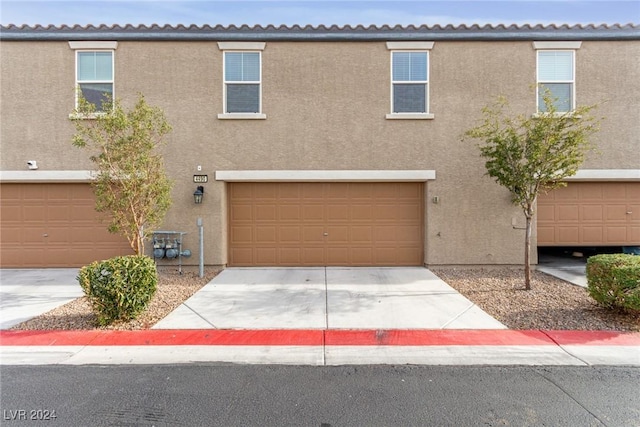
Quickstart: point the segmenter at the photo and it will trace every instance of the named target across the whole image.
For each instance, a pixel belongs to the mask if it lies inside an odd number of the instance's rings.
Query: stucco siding
[[[161,228],[188,232],[185,244],[196,254],[186,263],[197,263],[197,217],[204,218],[206,264],[225,264],[227,260],[227,184],[213,179],[217,170],[436,170],[436,179],[425,184],[425,263],[429,265],[448,264],[515,264],[523,262],[524,219],[519,209],[510,204],[509,193],[488,178],[473,141],[461,142],[462,133],[480,118],[480,109],[499,95],[507,95],[516,111],[531,114],[535,111],[536,54],[530,41],[436,41],[429,54],[429,110],[434,120],[391,120],[384,118],[390,111],[390,52],[383,41],[351,42],[267,42],[262,57],[262,120],[221,120],[216,116],[223,112],[223,53],[214,41],[120,41],[115,52],[115,94],[129,106],[140,91],[150,103],[163,108],[173,129],[163,150],[168,173],[174,181],[173,206]],[[37,159],[40,170],[91,170],[88,153],[70,145],[74,129],[68,117],[73,108],[75,54],[67,42],[1,41],[0,46],[2,113],[0,127],[1,149],[0,166],[3,171],[26,170],[25,160]],[[640,99],[639,41],[584,41],[576,56],[577,104],[602,103],[596,113],[607,118],[595,139],[601,154],[589,156],[585,169],[640,169],[638,104]],[[193,174],[208,174],[203,205],[193,203]]]

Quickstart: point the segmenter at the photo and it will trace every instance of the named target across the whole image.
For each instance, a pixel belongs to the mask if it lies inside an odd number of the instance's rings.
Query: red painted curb
[[[550,331],[528,330],[222,330],[209,329],[205,330],[148,330],[126,331],[95,330],[87,331],[0,331],[0,346],[182,346],[186,345],[247,346],[405,346],[518,346],[541,345],[640,346],[640,333],[628,333],[608,331]]]
[[[560,345],[578,345],[601,346],[640,346],[640,332],[634,332],[622,333],[614,331],[572,331],[561,330],[557,331],[544,331],[548,336]]]

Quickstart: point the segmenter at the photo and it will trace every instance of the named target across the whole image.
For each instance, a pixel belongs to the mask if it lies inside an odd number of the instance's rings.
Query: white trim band
[[[238,170],[236,171],[215,171],[215,179],[218,181],[245,182],[356,182],[422,182],[430,180],[435,180],[436,176],[435,170]]]
[[[430,120],[435,118],[434,114],[430,113],[393,113],[389,114],[386,114],[385,118],[392,120]]]
[[[0,182],[6,183],[13,182],[19,183],[21,182],[28,183],[49,182],[53,183],[74,182],[92,182],[95,175],[94,171],[86,170],[63,170],[61,171],[0,171]]]
[[[574,176],[566,178],[565,181],[640,181],[640,169],[580,169]]]
[[[266,43],[264,42],[218,42],[218,46],[220,50],[261,50],[261,51],[265,49]]]
[[[260,113],[222,113],[217,115],[217,119],[232,120],[263,120],[267,118],[266,114]]]
[[[85,49],[113,49],[113,50],[117,49],[118,41],[69,41],[69,47],[74,50]]]
[[[388,50],[428,50],[432,49],[434,45],[433,41],[419,41],[414,42],[407,41],[403,42],[386,42],[386,46]]]
[[[537,50],[540,49],[580,49],[582,41],[533,41],[533,48]]]

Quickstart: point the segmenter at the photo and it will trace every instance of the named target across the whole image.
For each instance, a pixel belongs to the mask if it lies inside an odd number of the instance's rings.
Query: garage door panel
[[[373,265],[373,249],[370,247],[350,247],[349,257],[342,258],[343,260],[350,259],[352,263],[360,265]]]
[[[285,183],[279,184],[273,183],[268,185],[269,188],[273,188],[275,190],[264,195],[263,196],[273,198],[272,194],[277,194],[279,199],[284,200],[289,199],[298,200],[300,197],[300,186],[296,183]]]
[[[300,206],[296,205],[281,205],[277,207],[278,214],[277,217],[270,218],[265,218],[264,220],[274,220],[289,221],[300,222],[302,219]],[[263,218],[260,216],[260,212],[256,211],[256,217],[259,221],[263,221]]]
[[[628,218],[626,214],[627,210],[627,205],[610,205],[606,207],[606,217],[607,221],[611,221],[626,222]]]
[[[23,221],[29,222],[40,223],[44,223],[47,219],[47,210],[43,209],[38,206],[33,206],[31,207],[24,207],[22,214]]]
[[[305,205],[302,207],[303,217],[303,221],[308,222],[321,222],[326,215],[325,211],[325,207],[321,205]]]
[[[579,227],[575,226],[576,227],[559,227],[557,231],[558,233],[557,237],[561,243],[566,243],[579,240],[580,238],[580,231]]]
[[[260,265],[275,259],[271,265],[394,265],[399,262],[403,265],[421,265],[423,256],[423,203],[424,185],[420,183],[229,183],[229,265],[239,266]],[[238,220],[236,205],[253,206],[253,218]],[[255,252],[273,236],[274,242],[270,249],[278,249],[269,255],[258,257]],[[261,211],[255,206],[275,205],[278,213],[275,221],[269,212]],[[411,253],[409,262],[393,251],[403,245],[412,247],[404,250],[405,254]],[[264,232],[265,239],[258,238],[256,232],[267,225],[274,225],[275,231]],[[250,228],[254,231],[240,236],[237,229],[240,225]],[[239,194],[244,196],[252,195],[253,199],[237,198]],[[249,249],[253,249],[253,256],[246,254]]]
[[[602,205],[589,205],[581,207],[581,213],[580,217],[582,221],[594,221],[601,222],[604,217],[604,210]]]
[[[301,238],[301,226],[286,226],[282,225],[278,227],[278,241],[281,243],[298,243]]]
[[[355,225],[351,227],[351,239],[354,243],[371,242],[373,237],[373,227],[369,226],[359,226]]]
[[[291,247],[284,248],[279,248],[279,260],[281,264],[286,265],[298,265],[301,263],[302,259],[301,249],[296,247],[295,248]]]
[[[555,190],[538,198],[538,246],[578,246],[582,245],[633,246],[640,245],[640,237],[636,231],[640,226],[640,182],[620,182],[610,183],[603,182],[599,183],[570,183],[567,187]],[[575,215],[578,208],[579,215]]]
[[[326,264],[337,266],[342,265],[349,265],[350,253],[350,249],[346,247],[342,247],[328,246],[326,249]]]
[[[251,221],[253,217],[253,209],[252,205],[236,204],[231,209],[231,219],[236,222],[243,221]]]
[[[558,221],[575,221],[579,220],[580,216],[580,209],[578,205],[566,205],[564,206],[559,206],[557,209],[557,213],[556,217]]]
[[[397,218],[400,221],[406,221],[415,222],[420,220],[422,214],[422,210],[420,206],[416,204],[406,204],[408,205],[403,205],[401,209],[398,209],[398,213]]]
[[[231,237],[235,243],[249,243],[253,242],[253,227],[249,226],[235,226],[231,228]]]
[[[278,215],[277,208],[275,204],[255,204],[255,217],[260,218],[262,222],[273,221],[277,221]],[[249,205],[248,209],[251,210],[251,208]],[[253,212],[250,213],[253,214]],[[248,218],[251,219],[251,217]]]
[[[324,232],[325,233],[325,226],[305,226],[303,230],[303,237],[302,244],[315,243],[323,243],[325,240]]]
[[[373,207],[369,204],[363,204],[361,205],[357,204],[353,204],[349,206],[349,217],[352,222],[364,222],[369,223],[373,218]]]
[[[605,242],[609,243],[621,241],[626,241],[628,237],[627,234],[627,227],[623,226],[622,227],[608,226],[606,229],[606,237]]]
[[[555,234],[555,229],[552,227],[541,226],[539,225],[537,229],[538,242],[551,242],[556,241]]]
[[[332,222],[348,222],[350,217],[349,216],[349,206],[342,204],[343,205],[329,204],[326,208],[326,217],[327,221]]]
[[[273,247],[261,248],[263,247],[256,247],[255,250],[256,263],[260,265],[271,265],[275,263],[277,259],[277,249]]]
[[[604,241],[604,231],[603,227],[582,227],[582,235],[581,239],[586,243],[599,242]]]
[[[267,243],[274,244],[276,241],[276,235],[277,231],[275,226],[258,226],[256,228],[255,243]]]
[[[538,223],[542,223],[548,221],[555,221],[555,210],[554,206],[550,205],[543,205],[539,203],[537,208],[537,212],[536,214],[538,219]]]

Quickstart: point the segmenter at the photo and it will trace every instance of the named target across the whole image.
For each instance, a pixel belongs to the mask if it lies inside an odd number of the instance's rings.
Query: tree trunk
[[[531,236],[532,218],[530,215],[526,215],[526,220],[525,243],[524,265],[525,281],[525,290],[531,290],[531,279],[530,256],[530,244]]]

